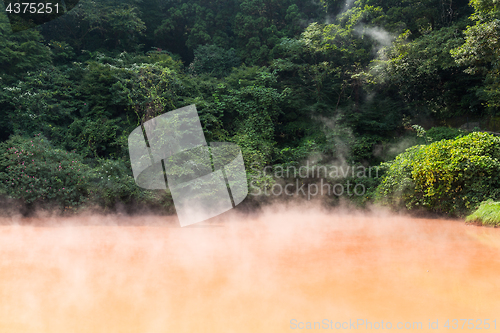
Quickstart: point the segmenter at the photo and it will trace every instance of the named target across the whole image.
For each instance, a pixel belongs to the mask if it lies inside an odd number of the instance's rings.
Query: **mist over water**
[[[429,320],[439,322],[439,331],[450,331],[443,327],[445,319],[497,319],[497,330],[500,326],[500,255],[500,230],[465,225],[462,221],[412,218],[378,211],[368,214],[338,210],[330,211],[310,205],[274,206],[257,215],[249,216],[233,211],[207,222],[180,229],[175,217],[144,216],[140,217],[112,216],[95,216],[40,218],[27,221],[10,218],[0,218],[0,332],[293,332],[290,322],[320,322],[325,319],[340,322],[361,319],[376,322],[422,322],[424,331],[428,331]],[[356,331],[374,331],[360,327]]]

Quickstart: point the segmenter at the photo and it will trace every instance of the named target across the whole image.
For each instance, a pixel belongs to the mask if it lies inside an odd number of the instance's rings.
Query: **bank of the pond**
[[[466,223],[474,223],[480,225],[495,227],[500,227],[500,202],[496,202],[492,200],[488,200],[480,204],[478,209],[466,218]]]

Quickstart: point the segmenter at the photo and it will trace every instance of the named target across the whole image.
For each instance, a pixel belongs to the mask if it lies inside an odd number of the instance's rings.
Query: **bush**
[[[105,209],[114,209],[117,204],[128,204],[130,209],[135,209],[138,207],[131,207],[137,204],[148,206],[144,208],[170,208],[174,204],[171,197],[166,191],[157,191],[145,190],[137,186],[131,172],[131,167],[123,160],[100,159],[96,167],[92,169],[91,174],[92,183],[90,184],[91,192],[91,201],[96,204]]]
[[[51,40],[49,44],[48,45],[50,46],[54,59],[54,61],[64,64],[70,62],[73,58],[74,60],[75,54],[74,49],[70,45],[63,41],[59,42],[57,41]]]
[[[444,127],[434,127],[429,129],[426,133],[427,138],[432,142],[438,142],[436,141],[455,139],[455,138],[463,136],[467,134],[462,130],[454,128]]]
[[[387,171],[381,183],[378,187],[376,197],[378,202],[395,206],[405,206],[409,209],[417,207],[424,207],[434,212],[449,213],[453,215],[462,215],[477,207],[479,203],[487,199],[500,199],[500,138],[482,132],[475,132],[466,136],[452,140],[444,140],[427,145],[414,146],[397,156],[395,160],[383,164]]]
[[[138,187],[133,179],[130,166],[123,160],[99,159],[95,168],[83,163],[83,158],[78,154],[53,147],[46,138],[39,134],[32,138],[13,136],[7,141],[0,144],[0,193],[10,199],[15,199],[19,200],[30,208],[38,207],[43,208],[51,208],[58,207],[62,210],[75,210],[89,205],[98,206],[106,210],[116,208],[118,204],[128,204],[127,208],[131,210],[138,208],[154,209],[165,212],[171,212],[173,204],[172,199],[168,191],[149,191]]]
[[[40,134],[32,138],[14,136],[0,144],[0,191],[9,198],[18,199],[29,205],[36,203],[44,204],[57,203],[61,208],[78,206],[88,200],[88,181],[90,174],[90,168],[82,162],[82,158],[77,154],[52,147],[47,139]]]
[[[487,225],[496,227],[500,227],[500,202],[495,202],[492,200],[488,200],[483,202],[482,202],[477,210],[466,218],[466,222],[479,222],[483,225]]]
[[[100,159],[98,165],[98,166],[92,169],[92,201],[105,208],[111,207],[120,201],[127,203],[136,191],[140,191],[130,173],[130,168],[126,168],[125,164],[120,160],[112,160]]]
[[[350,197],[347,193],[343,196],[347,198],[357,206],[361,208],[365,208],[367,204],[372,203],[375,197],[378,185],[380,184],[382,177],[376,177],[378,176],[382,176],[383,172],[382,168],[378,169],[373,169],[373,177],[348,177],[341,182],[346,183],[347,181],[354,186],[351,187],[352,191]],[[353,192],[356,185],[362,185],[363,195],[359,195]]]

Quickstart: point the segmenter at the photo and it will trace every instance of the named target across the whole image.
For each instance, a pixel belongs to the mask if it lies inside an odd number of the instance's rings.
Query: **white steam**
[[[384,50],[392,46],[392,44],[396,37],[394,34],[392,34],[383,28],[375,26],[376,27],[371,27],[363,24],[359,24],[354,30],[357,35],[361,37],[367,36],[368,37],[375,41],[374,50],[373,50],[379,60],[387,60]]]

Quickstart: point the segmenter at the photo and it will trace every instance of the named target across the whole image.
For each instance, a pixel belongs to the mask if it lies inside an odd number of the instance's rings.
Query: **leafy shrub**
[[[434,127],[427,130],[426,134],[427,138],[429,138],[431,142],[435,142],[437,141],[454,139],[458,137],[460,137],[466,135],[466,133],[462,130],[454,128],[444,127]]]
[[[123,160],[99,159],[95,168],[83,163],[83,158],[78,154],[54,148],[44,136],[38,134],[33,138],[15,136],[0,144],[0,194],[12,199],[17,199],[31,207],[57,207],[61,209],[70,208],[75,209],[90,204],[99,206],[105,209],[114,209],[118,203],[127,204],[139,204],[148,208],[159,209],[163,211],[172,210],[172,199],[168,192],[162,191],[150,191],[139,188],[132,177],[130,166]],[[130,205],[130,209],[137,208]]]
[[[0,191],[11,198],[20,200],[29,205],[35,203],[57,203],[61,208],[78,206],[88,200],[87,196],[88,192],[87,186],[90,173],[90,168],[82,162],[82,158],[77,154],[52,147],[47,139],[41,135],[37,135],[33,138],[14,136],[0,144]]]
[[[166,207],[171,206],[173,202],[170,196],[164,191],[153,191],[145,190],[137,186],[132,175],[130,166],[123,160],[101,159],[96,167],[92,169],[91,174],[92,182],[90,186],[91,190],[91,201],[105,209],[114,209],[117,204],[143,204],[152,208],[160,206]]]
[[[386,176],[382,180],[377,189],[375,197],[378,202],[388,205],[398,207],[411,200],[415,192],[415,184],[412,178],[413,162],[415,159],[415,155],[423,146],[412,146],[403,153],[400,154],[392,161],[381,164],[382,169],[386,172]]]
[[[500,199],[500,138],[482,132],[475,132],[466,136],[452,140],[444,140],[427,145],[414,146],[397,156],[395,160],[383,164],[387,171],[381,183],[377,189],[377,201],[387,204],[397,206],[403,205],[410,209],[417,207],[424,207],[432,211],[461,215],[477,207],[479,203],[489,198]]]
[[[488,225],[498,227],[500,227],[500,202],[495,202],[491,199],[481,203],[478,209],[466,218],[466,222],[479,222],[484,225]]]
[[[445,127],[433,127],[426,131],[422,126],[416,125],[411,126],[416,132],[418,137],[423,139],[422,143],[429,143],[444,140],[449,140],[466,135],[466,132],[460,129]]]
[[[100,120],[92,120],[88,118],[84,120],[77,119],[68,127],[67,136],[65,140],[67,148],[76,150],[84,157],[96,157],[106,155],[117,155],[119,151],[120,153],[122,148],[117,140],[117,134],[120,130],[120,119]]]
[[[366,207],[367,204],[372,203],[376,195],[377,188],[381,181],[384,170],[381,168],[375,167],[377,168],[373,168],[373,175],[365,177],[348,177],[343,180],[342,183],[347,183],[348,180],[351,185],[352,183],[351,191],[351,195],[348,195],[347,190],[343,197],[347,198],[358,207]],[[361,185],[359,189],[356,189],[357,193],[354,193],[354,186]],[[362,193],[362,195],[358,194]]]
[[[76,65],[66,70],[60,67],[40,65],[35,71],[26,72],[22,79],[0,89],[0,116],[1,122],[5,124],[0,135],[2,141],[8,139],[10,135],[15,134],[31,137],[36,134],[41,133],[48,137],[53,143],[64,138],[68,126],[78,111],[84,107],[85,101],[79,99],[78,85],[75,81],[79,82],[81,67]]]
[[[3,83],[9,83],[14,82],[25,75],[26,71],[31,71],[43,66],[48,65],[51,61],[51,53],[49,49],[43,45],[43,36],[35,29],[28,29],[14,33],[12,33],[8,17],[5,15],[0,15],[0,76]]]
[[[51,40],[49,44],[48,44],[51,48],[54,57],[54,61],[61,63],[67,63],[75,57],[75,53],[73,47],[72,47],[67,43],[63,41],[61,42]]]
[[[93,186],[92,197],[93,201],[104,207],[110,207],[122,200],[126,203],[132,195],[138,188],[135,184],[133,177],[129,174],[130,168],[127,169],[124,163],[120,160],[112,160],[100,159],[98,166],[92,169],[92,188]]]

